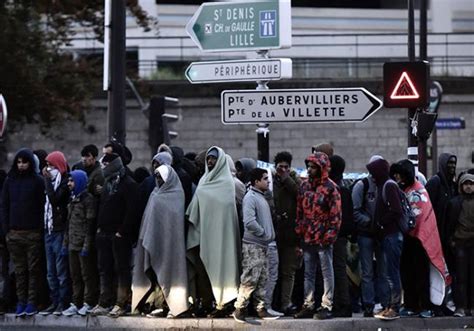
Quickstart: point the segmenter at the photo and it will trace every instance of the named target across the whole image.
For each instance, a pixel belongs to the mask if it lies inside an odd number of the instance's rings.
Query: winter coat
[[[298,245],[299,241],[295,231],[296,224],[295,221],[296,217],[297,199],[299,186],[301,182],[295,171],[291,171],[289,176],[282,180],[274,174],[273,189],[273,193],[276,217],[276,228],[275,228],[278,247],[286,246],[289,247]]]
[[[271,211],[267,201],[264,196],[264,193],[252,187],[245,196],[243,200],[243,217],[244,229],[243,242],[254,244],[265,247],[276,238],[273,226]]]
[[[313,162],[321,167],[321,178],[309,178],[302,183],[299,189],[297,201],[296,232],[303,240],[305,244],[312,245],[330,245],[335,242],[340,228],[342,215],[341,204],[341,197],[337,186],[333,181],[329,179],[328,171],[330,164],[327,154],[317,152],[313,155],[311,155],[305,160],[306,164]]]
[[[67,185],[68,178],[67,175],[63,175],[60,183],[57,189],[55,191],[53,185],[50,179],[44,177],[45,192],[48,197],[51,204],[53,217],[53,226],[52,231],[55,232],[65,231],[68,215],[68,205],[70,198],[70,191]]]
[[[27,149],[20,149],[13,160],[13,164],[4,183],[2,191],[1,206],[2,227],[5,234],[11,229],[18,230],[41,230],[43,227],[44,208],[45,200],[43,179],[34,172],[34,160],[33,153]],[[23,173],[18,172],[17,161],[20,157],[24,160],[28,160],[30,165],[27,171]]]

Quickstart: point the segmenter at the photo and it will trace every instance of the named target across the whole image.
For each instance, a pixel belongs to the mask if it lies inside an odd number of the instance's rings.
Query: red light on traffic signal
[[[391,99],[418,99],[419,95],[410,78],[407,72],[403,72],[397,84],[393,90],[391,95]]]

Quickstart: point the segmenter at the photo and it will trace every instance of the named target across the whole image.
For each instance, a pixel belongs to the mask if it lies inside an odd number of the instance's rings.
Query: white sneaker
[[[383,306],[379,303],[376,303],[373,310],[373,313],[376,314],[380,313],[385,310]]]
[[[270,309],[267,309],[267,312],[271,315],[276,316],[280,316],[278,317],[284,316],[284,313],[279,312],[272,309],[272,308],[268,308]]]
[[[86,316],[93,308],[93,307],[86,303],[84,303],[84,305],[79,309],[77,313],[82,316]]]
[[[69,308],[63,311],[62,310],[62,315],[65,316],[72,316],[77,314],[78,312],[77,306],[75,304],[71,303]]]
[[[91,315],[94,316],[101,316],[106,315],[112,310],[109,308],[107,308],[100,306],[98,303],[90,312]]]
[[[456,310],[454,314],[455,317],[465,317],[466,315],[465,310],[463,308],[460,308],[456,309]]]

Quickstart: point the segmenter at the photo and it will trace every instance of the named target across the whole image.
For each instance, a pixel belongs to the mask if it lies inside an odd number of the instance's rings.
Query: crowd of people
[[[457,156],[445,152],[439,156],[439,172],[427,181],[409,160],[390,163],[380,155],[372,155],[367,165],[368,176],[351,183],[344,179],[345,162],[328,143],[314,146],[305,161],[307,173],[303,178],[292,167],[293,156],[284,150],[275,155],[272,167],[262,170],[252,158],[233,159],[220,147],[214,146],[198,153],[185,154],[181,147],[161,145],[148,167],[141,167],[132,172],[129,167],[132,155],[129,149],[116,141],[109,141],[100,152],[95,145],[83,146],[80,162],[69,165],[63,153],[23,148],[16,153],[10,170],[1,172],[0,235],[0,313],[14,311],[17,317],[40,315],[83,315],[119,317],[128,314],[145,315],[149,317],[231,317],[243,323],[250,314],[262,319],[275,319],[281,317],[328,319],[334,317],[351,317],[354,312],[362,312],[363,316],[389,320],[407,316],[474,316],[474,168],[456,175]]]

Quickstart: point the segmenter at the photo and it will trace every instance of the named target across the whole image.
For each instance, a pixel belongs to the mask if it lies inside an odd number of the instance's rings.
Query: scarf
[[[53,209],[49,199],[48,195],[46,195],[45,209],[44,212],[45,228],[50,235],[53,230]],[[61,173],[56,169],[52,169],[50,172],[52,176],[51,180],[54,190],[55,191],[56,191],[60,184],[62,179]]]

